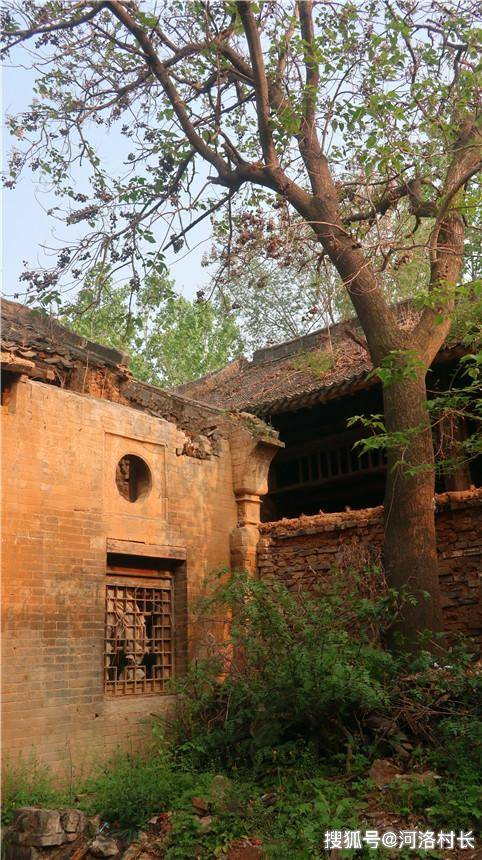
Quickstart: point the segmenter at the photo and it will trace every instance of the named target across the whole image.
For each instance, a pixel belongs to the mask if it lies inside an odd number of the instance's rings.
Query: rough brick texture
[[[117,744],[129,748],[140,741],[145,718],[168,707],[170,697],[150,695],[106,698],[103,691],[103,662],[107,541],[115,541],[116,553],[124,546],[132,555],[137,545],[145,556],[150,546],[186,551],[187,605],[204,589],[208,573],[230,563],[229,535],[237,523],[229,443],[221,439],[218,455],[205,460],[183,455],[187,436],[176,424],[129,407],[22,378],[16,385],[2,409],[3,439],[3,691],[4,695],[3,748],[8,759],[32,754],[62,775],[73,766],[76,774],[107,755]],[[152,471],[152,491],[134,504],[121,497],[115,483],[115,465],[126,452],[143,457]],[[179,612],[187,611],[179,601]]]
[[[261,524],[258,551],[258,571],[262,577],[275,576],[294,587],[303,583],[308,584],[316,577],[343,570],[347,565],[380,560],[383,538],[382,507],[328,514]],[[459,632],[475,637],[482,643],[482,490],[440,494],[437,498],[436,520],[440,578],[446,631]]]

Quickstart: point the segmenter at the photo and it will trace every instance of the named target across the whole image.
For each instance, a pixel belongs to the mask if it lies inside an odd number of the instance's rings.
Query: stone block
[[[71,809],[66,809],[61,812],[61,825],[65,833],[66,841],[71,842],[75,841],[86,829],[87,821],[85,814],[79,810]]]
[[[104,858],[119,856],[119,848],[116,841],[109,837],[102,835],[98,835],[89,847],[89,851],[92,856],[96,858]]]
[[[65,841],[65,834],[61,825],[60,814],[57,810],[41,809],[33,807],[24,807],[15,811],[13,825],[15,840],[19,845],[38,847],[49,847],[62,845]]]

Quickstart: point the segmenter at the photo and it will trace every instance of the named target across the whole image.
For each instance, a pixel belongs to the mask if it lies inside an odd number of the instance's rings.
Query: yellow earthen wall
[[[186,437],[174,424],[117,404],[23,379],[17,384],[2,411],[3,439],[3,753],[10,760],[33,755],[61,775],[74,766],[76,774],[107,756],[115,747],[137,745],[151,714],[164,711],[170,697],[155,695],[107,698],[103,694],[103,663],[106,544],[107,539],[186,548],[188,603],[203,589],[208,573],[229,563],[229,536],[236,523],[229,443],[223,440],[221,455],[202,460],[179,455]],[[117,459],[126,453],[139,454],[151,468],[154,483],[147,499],[132,503],[123,500],[114,484]]]

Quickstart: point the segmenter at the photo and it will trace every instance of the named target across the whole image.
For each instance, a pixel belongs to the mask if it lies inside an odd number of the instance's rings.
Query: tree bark
[[[401,617],[394,626],[393,634],[399,633],[414,646],[414,632],[428,630],[435,632],[442,631],[443,627],[435,531],[435,506],[434,497],[435,485],[433,444],[427,405],[424,369],[418,373],[416,379],[406,377],[383,387],[385,423],[388,433],[402,432],[408,440],[389,447],[384,510],[384,565],[388,584],[417,601],[413,604],[409,601],[404,605]]]

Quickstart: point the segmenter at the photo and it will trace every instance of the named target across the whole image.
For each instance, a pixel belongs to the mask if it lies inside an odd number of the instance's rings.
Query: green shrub
[[[1,819],[4,826],[10,824],[15,809],[24,806],[33,806],[54,807],[68,803],[69,799],[68,793],[54,787],[51,774],[47,766],[39,763],[32,755],[29,759],[19,759],[14,763],[6,762],[2,776],[2,812]]]
[[[385,626],[393,604],[392,594],[369,600],[353,592],[349,595],[333,590],[308,593],[293,592],[278,582],[264,582],[235,572],[219,587],[208,605],[209,610],[222,611],[233,618],[229,641],[190,668],[186,676],[174,685],[178,698],[173,730],[174,741],[199,765],[229,766],[258,765],[276,749],[299,738],[316,747],[322,759],[344,750],[367,715],[390,708],[390,691],[397,667],[395,658],[380,646],[380,629]]]
[[[473,771],[470,775],[462,771],[458,777],[444,775],[442,779],[420,783],[416,779],[399,781],[392,784],[388,798],[392,809],[396,809],[404,816],[419,814],[423,815],[425,821],[435,829],[457,829],[478,831],[482,825],[482,812],[480,780],[480,774]]]
[[[398,661],[399,665],[393,699],[398,725],[420,741],[447,753],[447,757],[440,761],[440,766],[447,767],[451,758],[458,770],[465,761],[473,759],[476,746],[479,750],[479,765],[482,765],[480,747],[475,741],[480,741],[480,723],[476,717],[482,713],[482,674],[473,653],[459,644],[440,657],[440,666],[429,652],[421,652],[414,656],[399,656]]]
[[[324,832],[329,826],[352,827],[358,820],[358,801],[348,794],[345,787],[313,770],[313,759],[305,749],[296,760],[294,754],[290,762],[276,763],[266,780],[254,781],[247,771],[232,774],[221,794],[214,787],[214,775],[209,772],[198,772],[181,767],[168,750],[147,756],[118,755],[88,786],[89,798],[86,806],[91,813],[99,813],[113,831],[133,835],[155,812],[172,812],[172,831],[165,847],[167,860],[192,856],[207,857],[219,856],[231,841],[247,835],[260,839],[269,857],[289,857],[294,850],[297,857],[317,857]],[[193,795],[203,797],[208,802],[211,819],[210,827],[205,831],[192,806]],[[265,804],[266,792],[272,799],[272,803]]]
[[[448,772],[459,774],[470,771],[476,774],[482,774],[482,719],[472,714],[442,720],[438,727],[438,742],[431,756],[434,763]],[[475,696],[472,705],[477,710],[477,701]]]
[[[164,749],[144,754],[130,755],[119,753],[107,763],[98,774],[87,782],[86,789],[89,799],[86,804],[90,812],[99,814],[114,829],[131,831],[142,826],[153,813],[170,811],[190,806],[192,796],[205,790],[213,776],[209,774],[197,775],[191,772],[174,769],[169,751]]]
[[[444,777],[431,801],[429,812],[430,820],[441,825],[448,821],[454,826],[466,829],[472,827],[480,832],[482,828],[482,796],[481,785],[482,763],[482,720],[473,714],[443,719],[437,728],[437,741],[434,747],[428,751],[428,760]],[[482,713],[475,695],[470,704],[475,712]],[[478,681],[478,687],[480,692],[480,678],[469,674],[471,688],[474,681]]]
[[[294,369],[313,376],[322,377],[332,368],[336,360],[336,355],[332,352],[323,352],[318,349],[316,350],[306,350],[299,353],[292,359],[291,364]]]

